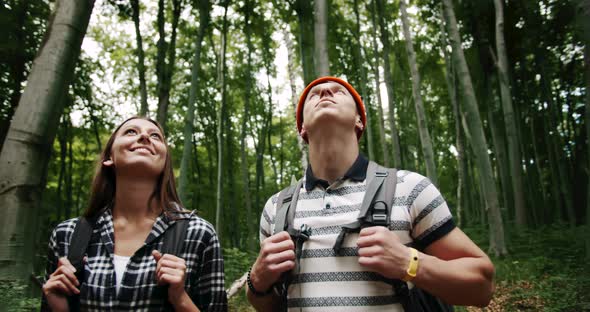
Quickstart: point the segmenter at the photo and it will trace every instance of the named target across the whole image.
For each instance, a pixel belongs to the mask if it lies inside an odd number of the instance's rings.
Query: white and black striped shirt
[[[294,228],[298,228],[304,223],[312,228],[311,237],[304,243],[299,267],[295,269],[288,290],[288,306],[290,311],[404,311],[393,290],[385,278],[376,273],[368,271],[358,264],[358,249],[356,245],[359,233],[351,233],[346,236],[340,254],[336,255],[332,248],[339,233],[342,225],[356,221],[366,189],[366,173],[368,161],[361,154],[347,173],[331,185],[314,177],[310,167],[307,171],[304,186],[300,191],[295,213]],[[449,208],[436,187],[425,176],[400,169],[397,173],[397,185],[389,229],[395,232],[404,244],[421,249],[450,232],[455,227]],[[273,233],[277,194],[267,201],[260,222],[260,237],[261,241]]]

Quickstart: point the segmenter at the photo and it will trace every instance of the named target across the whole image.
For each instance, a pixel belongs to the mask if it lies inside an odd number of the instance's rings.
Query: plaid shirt
[[[112,215],[109,208],[97,219],[87,250],[87,260],[84,265],[84,276],[80,286],[80,306],[83,311],[157,311],[169,310],[171,306],[167,302],[167,288],[156,284],[155,272],[156,264],[151,252],[162,247],[165,230],[175,222],[162,215],[157,218],[144,244],[130,259],[124,273],[119,292],[116,291],[113,259],[114,251],[114,235]],[[177,217],[190,219],[182,252],[178,256],[186,261],[187,270],[185,289],[193,301],[201,311],[227,311],[227,300],[224,285],[224,265],[219,241],[211,224],[193,214],[181,213]],[[56,270],[58,258],[68,255],[73,232],[78,218],[62,222],[54,229],[49,242],[49,252],[46,278]],[[42,310],[49,310],[44,297]]]

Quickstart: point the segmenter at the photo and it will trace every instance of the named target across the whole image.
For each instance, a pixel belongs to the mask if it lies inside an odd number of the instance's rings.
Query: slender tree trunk
[[[452,61],[447,48],[448,44],[446,34],[443,23],[441,23],[441,37],[442,49],[445,60],[446,69],[446,73],[445,77],[449,96],[452,105],[455,129],[457,156],[458,179],[457,190],[457,202],[456,206],[458,223],[459,228],[463,226],[462,222],[466,198],[467,164],[465,155],[464,140],[461,124],[461,117],[460,108],[457,97],[456,77]]]
[[[161,39],[162,43],[158,42],[158,48],[161,44],[167,48],[159,48],[157,53],[162,53],[162,56],[158,55],[158,59],[160,71],[158,75],[158,107],[157,118],[162,123],[162,127],[166,129],[169,105],[170,93],[172,85],[172,77],[175,70],[177,31],[181,12],[183,4],[183,0],[172,0],[173,10],[170,44],[169,43],[169,48],[166,44],[165,39]],[[168,59],[167,65],[164,61],[166,57],[166,51]],[[161,35],[164,36],[163,27],[162,29]],[[199,3],[199,7],[203,4]],[[160,25],[160,21],[159,19],[158,25]]]
[[[137,65],[140,87],[140,101],[141,105],[140,108],[139,115],[144,116],[148,116],[147,90],[145,76],[145,70],[144,53],[141,34],[140,29],[140,11],[139,0],[131,0],[130,2],[132,9],[132,18],[134,23],[136,38],[136,51],[138,59]]]
[[[456,65],[458,78],[464,94],[465,104],[465,116],[470,135],[472,136],[471,144],[475,154],[478,171],[480,178],[480,185],[485,199],[488,216],[488,221],[490,229],[490,251],[498,256],[507,254],[507,249],[505,244],[503,223],[498,200],[498,196],[495,182],[493,176],[493,172],[488,152],[488,145],[484,133],[478,106],[473,87],[469,71],[461,45],[461,41],[457,26],[452,0],[443,0],[445,18],[449,32],[453,58]]]
[[[374,19],[378,18],[379,22],[379,26],[383,48],[382,52],[384,64],[383,68],[384,72],[384,77],[388,95],[390,130],[392,134],[393,152],[393,167],[402,168],[401,151],[398,132],[396,124],[395,113],[395,104],[394,83],[390,67],[390,60],[389,56],[390,50],[389,32],[386,23],[387,20],[384,15],[385,14],[384,9],[383,0],[373,0],[372,9],[372,14],[374,33],[375,36],[376,27]],[[378,97],[380,97],[380,93],[378,93]]]
[[[314,35],[314,20],[312,2],[307,0],[295,0],[294,8],[298,18],[299,34],[299,40],[300,54],[302,63],[304,84],[307,85],[316,78],[316,72],[314,68],[314,48],[315,44]]]
[[[165,20],[166,2],[163,0],[158,0],[157,27],[159,38],[157,42],[156,69],[156,73],[158,84],[158,92],[160,95],[160,90],[163,83],[165,79],[166,63],[166,54],[168,46],[166,41],[165,26]],[[167,107],[161,106],[161,104],[168,104],[159,102],[158,104],[156,119],[161,125],[164,130],[166,130],[167,114]]]
[[[242,119],[242,124],[240,138],[240,156],[241,160],[240,165],[242,180],[242,193],[244,197],[244,203],[246,207],[247,237],[256,237],[257,232],[253,226],[254,224],[251,219],[252,215],[252,207],[250,195],[249,168],[247,154],[246,138],[248,129],[249,112],[252,84],[252,62],[251,53],[253,50],[251,39],[251,32],[250,19],[252,8],[252,4],[250,0],[245,0],[244,5],[244,26],[246,41],[246,74],[245,88],[244,107]],[[248,247],[250,250],[254,250],[254,244],[255,240],[249,239],[248,242]]]
[[[225,119],[225,108],[227,99],[225,79],[226,75],[226,62],[227,36],[228,24],[227,13],[230,0],[226,0],[223,4],[224,8],[223,25],[221,43],[219,78],[219,86],[221,94],[221,102],[217,112],[217,142],[218,146],[217,150],[218,154],[217,160],[218,164],[217,185],[216,208],[215,227],[218,235],[221,239],[222,220],[223,198],[223,150],[224,141],[223,138],[223,127]]]
[[[314,29],[315,47],[314,55],[316,74],[318,76],[325,76],[330,75],[328,51],[328,37],[327,33],[328,19],[327,0],[314,0]]]
[[[73,154],[73,150],[74,130],[71,119],[67,114],[66,119],[68,130],[66,135],[68,142],[68,166],[66,178],[65,180],[66,184],[66,196],[65,215],[68,219],[72,217],[73,197],[73,164],[75,161]],[[74,103],[70,103],[70,106]],[[73,102],[71,98],[70,101]]]
[[[585,114],[585,119],[587,139],[587,149],[588,153],[587,155],[588,161],[587,176],[590,176],[590,90],[590,40],[587,40],[584,51],[585,76],[586,80],[586,91]],[[586,215],[586,221],[587,231],[590,230],[590,181],[588,181],[587,186],[587,192]],[[587,234],[586,241],[586,256],[587,260],[590,260],[590,235]],[[590,37],[590,28],[588,34]],[[587,6],[590,8],[590,5]]]
[[[288,69],[289,83],[291,92],[292,104],[294,110],[296,110],[297,105],[298,101],[298,94],[296,89],[295,78],[295,66],[293,54],[294,49],[293,44],[289,32],[285,29],[283,32],[283,37],[286,43],[288,54]],[[301,153],[301,165],[304,173],[308,166],[307,151],[307,147],[301,136],[297,135],[297,139],[299,148]]]
[[[438,182],[433,149],[432,142],[429,132],[422,98],[420,90],[421,80],[417,65],[415,52],[413,46],[413,40],[410,32],[409,21],[407,16],[405,0],[400,0],[400,9],[402,20],[403,30],[406,43],[406,48],[412,79],[412,88],[415,107],[422,150],[426,166],[426,172],[431,181],[438,186]]]
[[[199,87],[199,81],[200,61],[201,49],[204,36],[209,23],[209,15],[210,7],[208,1],[201,1],[199,4],[199,29],[195,45],[195,52],[193,58],[191,73],[191,87],[189,93],[189,98],[187,106],[187,111],[184,124],[184,129],[183,133],[184,139],[183,152],[180,166],[179,185],[179,196],[182,202],[188,202],[189,170],[191,156],[194,127],[194,122],[196,106],[197,91]]]
[[[0,154],[0,205],[3,209],[3,216],[0,221],[0,280],[23,279],[31,273],[33,254],[33,239],[35,235],[41,201],[41,194],[45,185],[48,162],[52,144],[66,98],[68,89],[93,7],[94,1],[86,1],[58,0],[43,43],[33,64],[24,93],[22,95]]]
[[[354,6],[353,8],[356,22],[355,27],[355,36],[356,40],[354,50],[355,66],[360,73],[360,77],[358,77],[357,81],[361,89],[361,94],[366,110],[367,122],[366,127],[367,135],[366,135],[368,147],[368,155],[370,160],[376,160],[374,153],[373,130],[372,113],[373,109],[368,94],[366,86],[367,76],[363,62],[364,59],[361,46],[360,37],[361,39],[360,26],[360,17],[358,5],[358,0],[354,0]]]
[[[517,122],[514,112],[510,87],[510,80],[508,72],[508,63],[505,40],[504,39],[504,25],[503,0],[494,0],[496,20],[495,35],[496,33],[496,46],[498,77],[500,83],[501,99],[504,116],[504,120],[506,127],[506,135],[508,143],[508,150],[513,192],[516,223],[520,228],[527,225],[527,209],[524,198],[524,192],[522,178],[522,158],[517,135]]]
[[[501,131],[500,121],[498,119],[495,115],[497,104],[496,106],[497,98],[492,92],[491,88],[487,87],[488,91],[488,99],[483,101],[489,101],[488,118],[488,123],[492,138],[493,151],[495,151],[497,175],[500,180],[500,186],[503,194],[502,198],[504,206],[508,210],[511,192],[510,188],[511,184],[510,175],[509,171],[505,165],[507,163],[506,150],[506,144],[503,133]]]

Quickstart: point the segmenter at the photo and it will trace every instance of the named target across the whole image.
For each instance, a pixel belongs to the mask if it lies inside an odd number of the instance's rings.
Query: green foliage
[[[27,286],[19,282],[2,282],[0,285],[0,304],[1,302],[0,310],[10,312],[39,311],[40,307],[40,297],[31,297],[27,289]]]

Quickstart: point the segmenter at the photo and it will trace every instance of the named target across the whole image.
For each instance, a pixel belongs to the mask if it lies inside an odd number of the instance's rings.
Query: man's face
[[[303,131],[307,134],[312,132],[317,129],[319,124],[324,123],[330,123],[336,125],[350,126],[352,130],[360,119],[357,109],[355,100],[347,89],[342,85],[333,81],[329,81],[317,85],[312,88],[307,95],[303,110]]]

